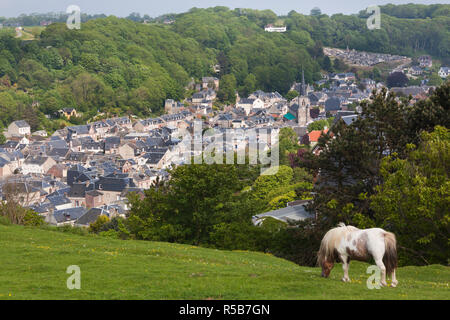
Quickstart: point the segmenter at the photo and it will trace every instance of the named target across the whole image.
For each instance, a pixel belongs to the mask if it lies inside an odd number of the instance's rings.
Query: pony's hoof
[[[344,282],[350,282],[350,279],[346,278],[345,278],[340,279]]]
[[[383,287],[387,287],[388,286],[386,282],[381,282],[381,286]]]
[[[398,283],[398,281],[394,281],[391,283],[391,287],[395,287],[393,288],[397,287]]]

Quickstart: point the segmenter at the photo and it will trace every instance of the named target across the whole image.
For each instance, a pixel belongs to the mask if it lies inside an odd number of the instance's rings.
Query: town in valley
[[[358,79],[353,72],[323,74],[323,79],[312,83],[305,83],[304,73],[300,75],[301,81],[292,84],[291,91],[298,94],[289,101],[277,92],[256,91],[245,97],[237,95],[236,104],[218,108],[214,105],[220,85],[219,79],[214,76],[203,77],[200,81],[192,81],[189,88],[195,92],[183,101],[165,100],[164,115],[145,119],[127,116],[106,118],[81,125],[64,127],[49,135],[44,130],[31,132],[30,125],[24,120],[13,121],[4,132],[7,141],[0,147],[0,175],[3,200],[13,195],[21,205],[32,209],[44,217],[47,223],[58,226],[67,225],[87,227],[102,215],[112,218],[116,216],[125,217],[128,209],[127,196],[132,191],[144,197],[144,190],[170,178],[169,170],[190,162],[191,156],[200,156],[202,152],[194,154],[189,145],[183,144],[183,137],[192,136],[195,121],[202,121],[204,128],[211,128],[219,135],[229,129],[254,130],[264,129],[277,133],[281,128],[290,127],[295,131],[300,142],[314,149],[322,132],[328,132],[326,125],[322,130],[308,130],[308,126],[315,121],[331,118],[350,124],[358,117],[360,102],[370,100],[373,91],[379,91],[386,85],[369,78]],[[433,65],[431,57],[423,56],[413,63],[409,58],[384,54],[373,54],[351,50],[325,48],[325,54],[341,59],[350,65],[371,66],[388,61],[395,61],[403,64],[392,71],[406,74],[408,78],[414,79],[430,72]],[[433,88],[423,79],[418,86],[395,87],[390,89],[400,96],[411,97],[410,103],[426,98]],[[308,217],[303,210],[295,211],[302,204],[294,203],[293,208],[264,214],[288,221],[286,216],[294,210],[297,219]],[[249,141],[244,139],[225,146],[234,151],[247,149]],[[76,108],[63,108],[59,115],[69,119],[77,116]],[[449,67],[440,67],[438,71],[439,78],[446,79],[449,73]],[[269,140],[263,149],[268,150],[272,147]],[[217,72],[221,66],[215,66]]]

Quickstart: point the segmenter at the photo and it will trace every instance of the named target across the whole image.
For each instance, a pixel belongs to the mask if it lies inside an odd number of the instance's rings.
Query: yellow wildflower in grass
[[[36,246],[36,248],[44,249],[47,250],[51,248],[48,246]]]

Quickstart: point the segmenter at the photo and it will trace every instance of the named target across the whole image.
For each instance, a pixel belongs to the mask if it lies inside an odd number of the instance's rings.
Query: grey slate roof
[[[219,116],[218,121],[228,121],[232,120],[232,115],[230,114],[222,114],[220,115]]]
[[[67,155],[69,151],[69,148],[54,148],[47,152],[48,157],[49,156],[54,157],[61,157],[65,158]]]
[[[68,194],[70,191],[70,187],[65,187],[63,188],[62,188],[53,192],[54,193],[49,194],[47,198],[49,197],[58,196],[63,196],[64,194]]]
[[[68,146],[67,142],[64,140],[58,139],[60,140],[52,140],[48,142],[47,141],[47,145],[51,148],[59,148],[57,149],[63,148],[67,148]]]
[[[6,143],[2,145],[2,148],[8,148],[13,149],[11,148],[16,148],[19,143],[16,141],[8,140],[10,141],[4,142]]]
[[[53,196],[48,196],[47,198],[53,206],[55,206],[67,204],[71,202],[68,198],[63,195],[55,195]]]
[[[50,211],[50,209],[54,209],[54,205],[51,203],[41,203],[41,204],[29,207],[32,209],[32,210],[38,213],[46,213]]]
[[[17,127],[22,128],[30,127],[30,125],[24,120],[19,120],[12,122],[15,123]]]
[[[165,153],[159,153],[153,152],[151,153],[147,153],[145,156],[145,158],[149,159],[146,162],[146,163],[151,164],[155,164],[159,163],[160,160],[164,157]]]
[[[104,210],[99,208],[91,208],[89,210],[76,220],[75,224],[80,225],[88,226],[92,223],[96,221],[100,215],[104,214]]]
[[[341,109],[341,104],[342,102],[340,98],[336,97],[332,97],[328,99],[327,99],[325,103],[325,109],[327,112],[330,111],[336,111]]]
[[[120,143],[120,137],[114,136],[110,137],[105,138],[105,150],[110,150],[111,148],[115,148],[119,147]]]
[[[87,187],[85,183],[74,183],[71,187],[70,191],[68,195],[70,197],[80,198],[84,198],[85,196],[86,191],[93,190],[94,188],[94,184],[91,184],[88,186]]]
[[[258,90],[254,92],[250,95],[252,95],[262,99],[273,99],[275,98],[280,99],[284,98],[277,92],[271,92],[267,93],[261,90]]]
[[[89,134],[90,128],[90,126],[88,125],[77,125],[79,126],[74,126],[68,127],[66,128],[70,131],[75,132],[78,134]]]
[[[82,152],[71,152],[66,156],[66,160],[70,161],[85,162],[86,162],[88,156],[86,153]]]
[[[98,181],[95,182],[95,189],[99,190],[101,192],[102,190],[106,191],[110,191],[121,192],[125,189],[130,186],[132,186],[132,182],[130,178],[122,176],[112,174],[106,177],[100,177]]]
[[[42,165],[43,164],[48,160],[48,157],[37,156],[35,157],[28,157],[25,161],[25,163],[30,164]]]
[[[7,160],[2,157],[0,157],[0,167],[2,168],[6,165],[10,163],[11,162]]]
[[[285,221],[285,222],[294,221],[304,220],[308,218],[312,218],[315,216],[307,211],[306,212],[305,204],[300,204],[302,205],[291,206],[284,208],[260,214],[253,216],[255,222],[263,218],[268,217],[272,217],[278,220]]]
[[[351,115],[347,116],[343,116],[342,119],[347,125],[349,125],[353,123],[358,117],[357,115]]]
[[[255,100],[256,99],[252,99],[244,98],[240,100],[239,103],[240,104],[250,104],[254,105],[253,104]]]
[[[53,215],[55,219],[58,223],[60,223],[68,221],[72,221],[76,220],[81,217],[85,213],[86,209],[83,207],[74,207],[76,208],[71,208],[54,211]]]

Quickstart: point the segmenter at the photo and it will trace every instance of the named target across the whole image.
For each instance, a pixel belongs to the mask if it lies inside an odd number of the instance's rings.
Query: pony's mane
[[[335,229],[341,228],[345,228],[350,231],[354,231],[359,230],[359,229],[353,226],[347,225],[349,226],[345,225],[346,224],[342,222],[341,221]]]

